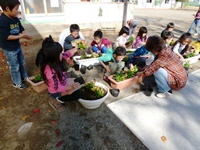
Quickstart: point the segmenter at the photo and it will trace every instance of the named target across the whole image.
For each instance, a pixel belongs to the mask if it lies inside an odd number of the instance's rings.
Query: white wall
[[[66,24],[70,24],[75,23],[82,24],[81,26],[84,28],[90,28],[94,29],[102,27],[112,27],[121,28],[123,16],[123,10],[124,4],[122,3],[105,3],[91,2],[87,2],[75,3],[65,2],[64,5],[65,16]],[[127,19],[129,19],[133,18],[133,14],[134,4],[129,4],[128,7],[127,15]],[[101,8],[102,12],[102,16],[99,16],[100,10]]]

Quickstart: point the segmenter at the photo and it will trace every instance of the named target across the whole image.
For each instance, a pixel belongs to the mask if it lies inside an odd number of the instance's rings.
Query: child
[[[45,48],[46,44],[51,43],[55,42],[54,41],[51,35],[48,36],[50,37],[45,38],[42,44],[42,47],[37,54],[35,62],[36,66],[39,67],[42,60],[42,56],[43,52],[42,53],[44,46]]]
[[[126,62],[122,61],[126,55],[126,49],[124,47],[120,46],[116,48],[115,51],[114,51],[110,49],[108,49],[109,53],[109,56],[107,52],[106,55],[103,56],[98,59],[103,67],[106,71],[107,73],[111,74],[120,73],[124,67]],[[109,66],[108,66],[104,63],[109,61],[114,61],[109,63]]]
[[[194,24],[195,26],[195,31],[194,35],[197,36],[198,34],[198,30],[200,22],[200,6],[197,12],[195,16],[194,14],[195,18],[193,22],[188,31],[189,34],[193,28]]]
[[[63,48],[64,46],[64,44],[65,38],[71,34],[70,31],[70,27],[69,27],[65,29],[64,29],[60,35],[59,36],[59,43],[60,43]],[[85,39],[82,33],[80,32],[82,31],[79,31],[79,35],[81,40],[85,40]]]
[[[173,50],[179,57],[179,58],[183,60],[184,59],[183,54],[188,50],[190,42],[191,42],[191,34],[189,33],[184,33],[178,40],[177,42],[176,40],[175,46],[174,44]]]
[[[171,31],[165,30],[163,33],[162,38],[164,39],[166,47],[169,47],[173,39],[173,33]]]
[[[111,46],[111,43],[108,39],[104,38],[103,39],[103,34],[101,30],[97,30],[96,32],[95,30],[93,37],[94,35],[94,39],[91,44],[90,48],[90,52],[93,53],[93,52],[98,53],[106,53],[107,48]]]
[[[46,43],[42,50],[43,56],[42,60],[40,64],[41,68],[41,73],[42,77],[47,85],[50,96],[54,98],[49,101],[49,103],[54,109],[58,111],[61,111],[65,108],[61,105],[64,103],[70,101],[78,100],[79,99],[81,95],[80,90],[77,90],[80,88],[80,84],[74,82],[74,78],[67,78],[66,71],[65,63],[65,59],[71,57],[78,50],[75,48],[66,52],[62,53],[62,47],[59,43],[55,42],[51,42],[53,43]]]
[[[167,31],[171,31],[172,32],[173,31],[175,26],[173,22],[170,22],[170,24],[169,22],[166,28],[166,29],[163,30],[161,34],[161,37],[163,37],[163,33],[167,30]]]
[[[138,48],[146,44],[147,38],[148,38],[147,35],[147,28],[145,27],[141,27],[139,30],[138,35],[137,33],[135,44],[134,42],[133,48]]]
[[[76,24],[72,24],[70,27],[70,35],[69,35],[65,38],[64,47],[64,51],[70,50],[71,49],[75,47],[71,42],[75,40],[80,39],[79,33],[80,29],[78,25]]]
[[[151,64],[154,60],[154,55],[148,51],[145,47],[146,46],[143,46],[139,48],[134,52],[133,53],[131,57],[129,57],[129,64],[128,62],[129,67],[133,65],[137,65],[137,66],[140,71],[144,70],[146,66]]]
[[[3,10],[3,12],[1,16],[0,17],[0,46],[6,56],[7,60],[10,70],[11,76],[13,81],[13,85],[14,87],[20,89],[24,89],[28,87],[24,84],[22,82],[28,78],[28,77],[25,66],[24,67],[25,62],[23,53],[20,44],[19,39],[23,38],[28,40],[32,38],[28,35],[26,33],[18,18],[16,17],[18,14],[18,10],[20,3],[18,0],[7,0],[5,1],[1,1],[0,4]]]
[[[128,41],[129,37],[129,28],[125,26],[123,26],[120,31],[119,33],[119,37],[117,38],[116,47],[121,46],[125,47],[125,45]]]
[[[132,19],[128,21],[127,22],[127,23],[129,27],[129,36],[131,36],[135,34],[135,31],[137,27],[138,23],[138,21],[137,20],[133,18],[134,19]]]

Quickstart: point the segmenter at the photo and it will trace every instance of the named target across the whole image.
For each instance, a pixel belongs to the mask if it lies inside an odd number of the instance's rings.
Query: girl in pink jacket
[[[73,49],[63,53],[62,50],[62,46],[57,42],[53,42],[51,43],[47,43],[43,48],[42,52],[43,56],[42,60],[40,64],[41,68],[41,74],[43,79],[47,85],[50,96],[54,98],[49,101],[49,103],[55,110],[60,111],[60,112],[64,110],[64,106],[62,104],[66,102],[71,101],[77,100],[81,97],[81,93],[79,89],[80,88],[80,84],[76,82],[74,82],[74,78],[67,78],[65,63],[67,63],[64,61],[74,55],[74,53],[78,50],[75,48]]]

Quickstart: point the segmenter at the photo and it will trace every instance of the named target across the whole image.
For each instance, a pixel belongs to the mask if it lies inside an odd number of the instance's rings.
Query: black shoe
[[[74,78],[74,82],[77,82],[81,84],[81,85],[85,83],[85,82],[82,76],[77,77],[75,80]]]
[[[88,68],[84,65],[81,65],[80,73],[81,72],[83,74],[87,73],[86,72],[86,68]]]

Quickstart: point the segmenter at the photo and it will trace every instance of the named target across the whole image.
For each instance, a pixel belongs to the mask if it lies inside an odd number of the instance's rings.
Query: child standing
[[[101,30],[97,30],[96,32],[95,30],[93,37],[94,35],[94,40],[92,42],[90,46],[90,52],[93,53],[93,52],[98,53],[106,53],[107,49],[107,48],[111,46],[111,43],[108,39],[104,38],[103,39],[103,34]]]
[[[66,52],[62,53],[62,47],[59,43],[55,42],[51,42],[53,43],[48,43],[44,46],[42,51],[43,55],[43,57],[41,63],[40,62],[41,68],[41,73],[42,77],[47,85],[50,96],[54,98],[49,101],[49,103],[54,109],[58,111],[62,111],[64,108],[62,104],[66,102],[71,101],[77,100],[80,98],[81,94],[80,90],[77,90],[80,88],[80,84],[74,82],[74,78],[67,78],[66,71],[65,63],[65,59],[69,58],[69,57],[73,56],[77,49],[75,48]]]
[[[169,47],[171,42],[172,42],[173,38],[174,37],[172,32],[167,30],[166,29],[163,33],[162,37],[165,43],[166,47]]]
[[[162,39],[163,38],[163,34],[165,31],[169,31],[173,33],[174,28],[175,26],[173,22],[170,22],[170,24],[169,22],[166,28],[166,29],[163,30],[161,34]]]
[[[135,43],[133,44],[133,48],[138,48],[146,44],[147,38],[148,38],[147,33],[147,28],[145,27],[141,27],[139,30],[138,34],[137,34]]]
[[[78,25],[77,24],[73,24],[71,25],[70,26],[70,35],[69,35],[65,38],[64,47],[65,52],[66,51],[71,49],[75,47],[71,42],[75,40],[80,39],[79,33],[80,29]]]
[[[128,41],[129,37],[129,28],[125,26],[123,26],[120,31],[118,36],[120,37],[117,38],[116,47],[121,46],[125,47],[125,45]]]
[[[188,33],[190,33],[194,26],[195,24],[195,31],[194,35],[197,36],[198,34],[198,30],[200,22],[200,6],[197,12],[195,16],[194,14],[195,18],[193,22],[188,31]]]
[[[177,40],[179,41],[176,41],[174,48],[173,46],[173,51],[178,55],[180,59],[184,59],[183,54],[188,50],[190,42],[191,42],[191,34],[189,33],[185,33]]]
[[[28,78],[28,77],[25,66],[24,67],[25,62],[23,53],[20,44],[19,39],[23,38],[28,40],[32,38],[28,35],[26,33],[18,18],[16,16],[18,15],[18,11],[20,3],[18,0],[7,0],[5,1],[1,1],[0,4],[3,10],[3,12],[1,16],[0,17],[0,46],[6,56],[10,71],[13,82],[13,86],[16,88],[23,89],[28,87],[26,85],[22,83],[22,81]]]
[[[124,67],[126,62],[122,61],[126,55],[126,49],[124,47],[120,46],[116,48],[115,51],[114,51],[110,49],[107,50],[110,51],[109,55],[105,55],[101,57],[98,58],[100,59],[98,59],[103,67],[103,68],[107,70],[105,71],[108,72],[110,74],[120,73]],[[109,66],[108,66],[104,63],[109,61],[113,61],[109,63]]]
[[[138,20],[137,20],[133,18],[134,19],[132,19],[128,21],[127,22],[127,23],[129,27],[129,36],[130,36],[134,35],[138,24]]]

